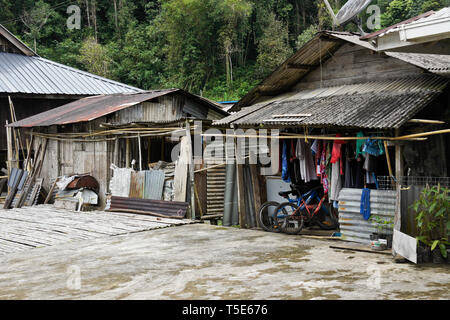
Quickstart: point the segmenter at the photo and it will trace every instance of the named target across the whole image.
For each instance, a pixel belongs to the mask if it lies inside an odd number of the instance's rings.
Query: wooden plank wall
[[[378,80],[384,80],[391,77],[405,76],[423,73],[422,69],[397,59],[386,56],[380,53],[374,53],[370,50],[354,45],[346,44],[337,51],[332,58],[326,61],[321,68],[317,68],[305,77],[294,87],[293,91],[298,91],[308,89],[313,89],[323,87],[329,87]]]

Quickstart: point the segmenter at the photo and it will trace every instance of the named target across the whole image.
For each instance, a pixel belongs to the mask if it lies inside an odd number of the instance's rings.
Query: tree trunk
[[[114,15],[115,23],[116,33],[118,30],[118,17],[117,4],[117,0],[114,0]]]
[[[89,10],[89,1],[87,0],[85,0],[86,5],[86,9],[87,17],[88,27],[91,28],[91,24]]]

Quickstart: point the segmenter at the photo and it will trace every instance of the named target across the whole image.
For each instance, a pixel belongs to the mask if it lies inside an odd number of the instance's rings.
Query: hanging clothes
[[[342,188],[342,179],[340,165],[341,160],[339,160],[331,165],[331,180],[330,185],[329,198],[330,202],[339,200],[339,195]]]
[[[362,149],[365,143],[365,141],[363,140],[357,140],[356,145],[356,158],[357,158],[362,155],[363,155],[363,153]],[[357,135],[357,137],[363,137],[365,136],[363,132],[358,132]]]
[[[365,141],[365,142],[362,149],[363,152],[373,156],[380,156],[385,154],[384,146],[381,140],[377,140],[369,139]]]
[[[328,194],[329,190],[329,183],[327,171],[327,143],[322,141],[321,145],[321,149],[320,147],[321,153],[320,158],[319,171],[321,179],[321,183],[322,183],[325,194]]]
[[[312,145],[311,146],[311,150],[313,154],[314,157],[318,152],[319,150],[319,145],[318,140],[314,140]]]
[[[364,173],[363,169],[364,163],[364,158],[361,156],[359,156],[356,161],[356,167],[355,180],[356,178],[355,184],[355,188],[361,189],[364,188]]]
[[[292,184],[297,185],[301,184],[300,171],[300,165],[296,155],[294,140],[295,139],[290,139],[292,140],[288,140],[289,145],[288,156],[289,161],[288,162],[288,166],[289,176]]]
[[[355,188],[356,186],[356,166],[355,153],[352,144],[351,145],[350,143],[346,145],[344,154],[345,154],[344,158],[345,164],[345,169],[344,188]]]
[[[296,149],[296,156],[299,161],[300,169],[300,175],[302,180],[307,183],[313,180],[317,180],[317,176],[315,170],[315,162],[313,158],[310,146],[302,139],[298,139]]]
[[[289,173],[288,162],[288,150],[286,141],[283,141],[282,152],[282,180],[287,183],[289,183],[291,182]]]

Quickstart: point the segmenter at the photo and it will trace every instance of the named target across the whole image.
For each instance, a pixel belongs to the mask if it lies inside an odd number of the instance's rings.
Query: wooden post
[[[403,149],[403,142],[398,141],[395,145],[395,172],[397,183],[397,198],[395,214],[394,221],[394,230],[401,231],[401,187],[402,189],[401,183],[401,179],[404,175]],[[400,130],[396,128],[396,137],[400,136]],[[394,257],[398,254],[393,250],[392,253]]]
[[[193,147],[192,143],[190,125],[189,120],[187,120],[186,123],[186,133],[188,144],[188,150],[189,158],[188,156],[189,178],[189,183],[191,199],[191,212],[192,216],[191,218],[192,220],[196,220],[195,199],[195,181],[194,170],[193,151]]]
[[[126,168],[130,168],[131,160],[131,155],[130,140],[128,137],[126,140]]]
[[[243,176],[244,172],[243,165],[238,163],[243,160],[240,158],[240,154],[237,145],[237,139],[234,139],[235,145],[236,170],[237,174],[238,194],[239,221],[240,227],[242,228],[246,228],[246,219],[245,192],[244,178]],[[233,133],[236,135],[236,132]]]
[[[8,120],[6,120],[6,124],[7,142],[7,158],[8,180],[11,175],[12,165],[12,158],[13,156],[11,136],[12,136],[11,127],[8,127]],[[8,194],[11,190],[11,189],[8,185]]]
[[[114,163],[118,168],[119,166],[119,138],[117,137],[115,138],[114,155]]]
[[[253,198],[254,198],[255,215],[256,227],[260,226],[259,225],[258,220],[258,212],[262,204],[261,199],[261,195],[259,179],[259,174],[257,164],[257,156],[252,152],[250,152],[250,166],[251,176],[254,194]]]
[[[139,168],[140,170],[138,171],[142,171],[142,155],[141,142],[141,138],[139,133],[138,136],[138,141],[139,157]]]

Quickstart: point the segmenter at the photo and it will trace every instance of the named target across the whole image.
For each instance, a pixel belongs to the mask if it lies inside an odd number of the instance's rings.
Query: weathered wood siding
[[[100,203],[104,204],[105,198],[105,194],[108,190],[108,185],[111,175],[110,165],[113,161],[114,141],[85,142],[49,140],[42,170],[41,175],[44,179],[44,186],[48,191],[51,181],[62,175],[81,174],[90,174],[99,181],[100,188],[99,197]],[[89,129],[89,124],[83,124],[79,125],[73,125],[64,129],[52,127],[45,131],[49,133],[66,132],[84,132],[95,129],[91,126]],[[36,139],[34,145],[34,150],[36,150],[43,139]],[[104,119],[99,119],[99,122],[104,121]]]
[[[224,117],[218,112],[203,105],[198,102],[177,94],[171,94],[149,101],[128,108],[115,113],[111,118],[111,122],[113,123],[122,125],[131,123],[146,122],[152,123],[159,122],[173,122],[187,117],[201,119],[217,120]]]
[[[11,45],[11,43],[2,36],[0,34],[0,52],[14,53],[21,54],[20,50],[18,50],[15,46]]]
[[[145,102],[125,109],[115,113],[112,118],[112,122],[120,125],[139,122],[164,122],[175,121],[183,118],[184,115],[182,109],[184,102],[182,98],[176,95],[167,95],[154,100],[150,102]]]
[[[370,81],[381,80],[388,78],[405,76],[424,72],[423,70],[410,64],[394,58],[388,57],[380,53],[374,53],[370,50],[356,45],[346,44],[337,51],[334,56],[325,62],[322,66],[315,69],[304,78],[294,87],[293,91],[298,91],[306,89],[311,89],[358,83]]]

